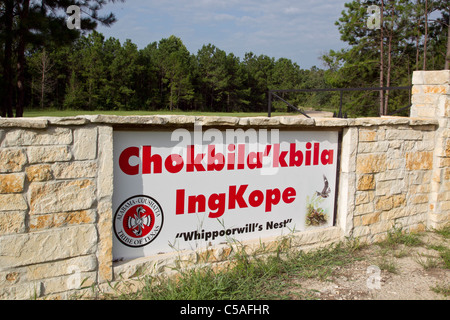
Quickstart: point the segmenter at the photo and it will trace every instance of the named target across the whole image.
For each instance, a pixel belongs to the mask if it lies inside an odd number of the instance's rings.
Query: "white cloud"
[[[191,52],[195,53],[203,44],[211,43],[225,51],[243,57],[245,52],[251,51],[257,54],[264,54],[278,58],[287,57],[307,67],[314,64],[318,64],[317,58],[318,52],[323,52],[340,45],[338,29],[334,25],[344,7],[345,0],[226,0],[129,0],[122,4],[108,5],[107,10],[114,12],[118,18],[118,22],[109,29],[105,34],[121,38],[125,36],[142,47],[151,42],[157,41],[172,34],[180,37]],[[124,7],[123,12],[128,13],[121,15],[120,7]],[[308,55],[299,53],[306,50]]]

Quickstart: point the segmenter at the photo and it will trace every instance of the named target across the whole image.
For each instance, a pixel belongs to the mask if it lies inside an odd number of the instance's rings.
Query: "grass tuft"
[[[318,278],[325,281],[331,275],[336,266],[342,266],[358,259],[355,253],[362,247],[355,241],[335,244],[309,252],[299,251],[289,246],[289,241],[280,241],[276,249],[270,252],[259,250],[257,255],[249,255],[246,251],[244,245],[237,248],[231,262],[220,267],[210,264],[187,269],[180,269],[175,277],[162,278],[157,276],[145,276],[142,281],[144,282],[142,288],[132,293],[119,292],[113,299],[168,300],[254,300],[277,299],[291,299],[293,294],[296,298],[311,299],[312,296],[310,292],[298,290],[294,293],[285,293],[294,287],[300,287],[300,285],[290,282],[291,277]]]

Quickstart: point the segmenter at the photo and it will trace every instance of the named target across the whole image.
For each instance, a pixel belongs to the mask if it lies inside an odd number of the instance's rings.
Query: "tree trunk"
[[[450,68],[450,6],[448,7],[449,19],[447,29],[447,50],[446,54],[445,65],[444,69],[447,70],[449,70]]]
[[[16,109],[16,117],[22,117],[24,108],[25,100],[25,54],[26,42],[27,22],[29,7],[29,0],[21,0],[22,6],[20,12],[19,35],[18,50],[17,73],[17,85],[18,93]]]
[[[170,101],[169,110],[172,111],[173,111],[173,85],[171,82],[170,87]]]
[[[6,0],[5,3],[4,15],[5,17],[5,44],[4,51],[3,68],[3,72],[5,92],[4,100],[1,105],[1,117],[13,117],[13,97],[12,64],[12,46],[13,42],[12,33],[13,20],[14,8],[14,0]]]
[[[426,70],[427,54],[427,47],[428,29],[428,0],[425,0],[425,26],[424,45],[424,57],[423,66],[423,70]]]
[[[380,18],[380,87],[383,87],[384,81],[384,33],[383,35],[384,28],[383,24],[384,6],[384,0],[381,1]],[[380,116],[384,114],[384,90],[380,90],[380,101],[379,114]]]
[[[417,35],[416,38],[416,61],[415,65],[416,67],[415,69],[416,71],[419,70],[419,51],[420,53],[419,46],[419,35]]]
[[[44,101],[45,87],[45,83],[46,65],[46,54],[45,47],[42,54],[41,63],[42,70],[41,81],[41,90],[40,105],[41,111],[43,108]]]
[[[419,56],[420,50],[419,46],[420,34],[420,17],[419,13],[417,13],[416,18],[417,18],[416,23],[417,23],[416,28],[417,28],[416,41],[416,60],[415,69],[416,71],[419,70]],[[418,11],[420,6],[420,0],[417,0],[417,1],[416,7]]]
[[[391,27],[389,32],[388,49],[388,58],[387,75],[386,86],[389,87],[390,85],[391,66],[392,54],[391,55],[392,47],[392,41],[394,30],[394,20],[395,6],[391,6]],[[387,90],[385,95],[384,114],[385,115],[389,114],[388,113],[388,103],[390,90]]]

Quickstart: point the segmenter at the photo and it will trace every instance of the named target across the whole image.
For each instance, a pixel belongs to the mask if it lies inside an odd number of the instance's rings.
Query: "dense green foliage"
[[[53,90],[46,92],[44,105],[59,108],[90,110],[148,110],[169,109],[229,112],[251,111],[256,112],[266,111],[267,106],[267,90],[274,88],[324,87],[323,71],[316,68],[304,70],[290,60],[283,58],[276,60],[263,55],[257,56],[249,52],[242,61],[231,53],[227,53],[211,44],[205,45],[195,54],[191,54],[186,48],[181,39],[174,36],[152,43],[140,50],[129,39],[122,44],[117,39],[111,38],[107,39],[100,33],[94,31],[87,36],[79,38],[73,45],[51,49],[39,49],[29,57],[30,65],[39,65],[45,55],[51,64],[46,77]],[[42,68],[31,69],[30,80],[34,83],[40,83],[42,76]],[[30,97],[31,106],[40,106],[40,91],[33,88]]]
[[[268,91],[282,89],[308,89],[395,86],[407,86],[411,84],[412,72],[416,70],[448,68],[449,57],[448,38],[450,5],[445,0],[377,0],[371,1],[355,0],[347,3],[336,25],[347,48],[339,51],[332,50],[320,57],[325,68],[302,69],[297,63],[285,58],[278,59],[249,52],[241,59],[208,43],[195,53],[189,52],[181,39],[173,35],[151,43],[141,50],[130,39],[122,43],[114,38],[107,39],[95,30],[97,23],[110,24],[114,22],[113,14],[99,19],[95,14],[107,0],[76,1],[62,0],[43,0],[40,5],[33,1],[0,0],[0,55],[2,116],[13,116],[12,109],[16,106],[16,116],[22,116],[22,110],[40,108],[84,110],[138,110],[142,111],[169,110],[216,112],[263,112],[267,110]],[[390,113],[409,104],[410,94],[407,89],[388,92],[372,91],[345,92],[343,96],[343,110],[350,116],[373,116]],[[299,107],[337,111],[340,97],[338,92],[315,92],[311,93],[282,93],[282,98]],[[64,15],[58,17],[51,12],[74,3],[88,5],[93,15],[82,21],[82,31],[66,29]],[[381,29],[368,29],[369,4],[383,8]],[[289,109],[284,102],[274,101],[273,111],[285,111]]]
[[[450,61],[450,49],[447,44],[449,27],[450,3],[446,0],[375,0],[369,1],[355,0],[345,4],[346,9],[342,13],[341,18],[335,23],[338,27],[341,36],[341,40],[348,44],[348,48],[337,51],[331,51],[322,57],[327,66],[325,77],[327,84],[333,87],[364,87],[407,86],[411,85],[412,75],[413,70],[433,70],[448,69],[448,61]],[[388,114],[394,110],[408,105],[410,101],[409,92],[399,91],[386,92],[382,95],[375,91],[373,92],[356,92],[352,94],[346,94],[345,100],[346,111],[352,114],[363,116],[370,116],[382,114]],[[380,28],[370,29],[367,24],[370,14],[367,8],[371,5],[376,5],[380,10]]]

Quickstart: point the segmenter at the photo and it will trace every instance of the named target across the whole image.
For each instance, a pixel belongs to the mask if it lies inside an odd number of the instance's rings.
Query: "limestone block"
[[[31,300],[42,296],[44,291],[41,282],[38,281],[34,282],[23,283],[18,285],[16,285],[0,287],[0,300]]]
[[[445,181],[450,181],[450,168],[444,168],[443,171],[443,176]]]
[[[113,240],[112,231],[112,220],[113,214],[111,205],[111,201],[101,201],[98,206],[98,224],[97,222],[99,236],[98,251],[98,260],[99,264],[98,268],[100,281],[112,280],[113,275],[112,264],[112,258],[113,260],[112,251],[112,238]]]
[[[18,129],[12,130],[7,132],[1,146],[8,147],[12,146],[51,145],[67,145],[72,143],[72,133],[70,129],[64,128],[55,127],[51,127],[46,130],[36,130]]]
[[[57,277],[85,272],[94,271],[97,266],[97,260],[95,255],[91,254],[92,255],[82,256],[46,263],[37,264],[29,266],[27,268],[26,276],[28,281],[33,280],[41,280],[41,279]]]
[[[24,187],[25,174],[23,173],[13,173],[11,174],[0,174],[0,194],[5,193],[18,193],[23,191]]]
[[[378,174],[377,175],[377,181],[383,182],[381,181],[396,180],[401,179],[405,177],[405,171],[403,170],[387,170]]]
[[[388,196],[382,196],[377,198],[376,201],[375,206],[376,210],[386,211],[392,209],[394,205],[392,196],[386,195]]]
[[[17,233],[21,233],[25,232],[25,211],[9,211],[7,212],[0,212],[0,235],[3,235]]]
[[[440,207],[441,211],[445,212],[446,211],[450,211],[450,201],[443,201],[440,203]]]
[[[338,207],[337,211],[337,217],[339,226],[342,230],[345,236],[350,236],[353,226],[353,212],[355,208],[355,202],[356,180],[356,174],[352,172],[342,172],[340,176],[339,183]],[[347,170],[347,168],[344,169]]]
[[[38,182],[47,181],[53,179],[53,175],[51,167],[51,165],[47,164],[40,164],[36,165],[32,165],[27,167],[25,171],[26,171],[27,180],[31,182]]]
[[[28,206],[22,194],[0,194],[0,212],[3,211],[7,211],[24,210],[28,209]]]
[[[96,127],[92,128],[80,128],[74,130],[74,143],[72,151],[73,151],[75,161],[76,160],[92,160],[96,158],[97,154],[97,128]]]
[[[95,253],[97,245],[97,232],[94,224],[81,225],[41,232],[4,236],[0,237],[0,269],[5,266],[10,268],[60,260],[68,258],[91,254]]]
[[[394,171],[404,167],[404,159],[398,159],[392,158],[387,161],[386,168],[387,170],[391,170]]]
[[[443,152],[443,156],[446,157],[450,157],[450,139],[447,139],[445,143],[445,146]]]
[[[358,180],[357,189],[357,190],[362,191],[367,190],[371,190],[375,189],[375,181],[374,176],[373,174],[370,174],[366,175],[361,175]]]
[[[77,272],[72,275],[45,279],[41,281],[46,298],[48,295],[51,300],[55,295],[57,296],[53,299],[71,299],[70,293],[74,294],[76,298],[76,292],[72,291],[76,290],[89,287],[96,283],[96,272]],[[90,287],[90,292],[92,289]]]
[[[424,89],[428,87],[428,91],[431,91],[431,93],[427,92],[427,93],[420,94],[416,94],[412,96],[411,101],[412,104],[424,104],[435,105],[438,101],[440,96],[436,94],[432,94],[435,93],[432,91],[440,91],[438,90],[433,90],[428,86],[423,86]]]
[[[100,199],[104,197],[112,197],[113,191],[113,131],[111,127],[99,127],[98,132],[98,141],[99,145],[98,156],[99,169],[98,182],[98,198]]]
[[[354,215],[361,215],[371,213],[373,213],[375,209],[374,204],[371,202],[369,203],[357,205],[355,206]]]
[[[386,221],[393,221],[398,218],[406,216],[409,214],[409,210],[406,208],[394,208],[391,210],[387,211],[383,211],[381,216],[381,220]]]
[[[59,162],[52,165],[52,171],[55,179],[63,179],[84,178],[94,178],[97,174],[97,163],[94,161],[74,161],[72,162]]]
[[[385,237],[386,232],[390,230],[394,227],[395,224],[394,221],[380,221],[377,223],[372,224],[368,227],[370,228],[370,232],[372,235],[376,235],[382,233],[384,234],[380,237]],[[378,237],[374,237],[374,241],[380,241],[378,240],[379,238]]]
[[[314,119],[308,118],[301,118],[297,116],[294,118],[303,120],[305,125],[311,125],[311,121],[314,121],[315,126],[322,127],[346,127],[352,119],[332,118],[312,118]],[[281,124],[285,124],[284,120],[280,120]],[[282,117],[285,118],[287,117]]]
[[[13,290],[17,288],[22,289],[28,285],[33,284],[39,284],[42,290],[33,290],[33,292],[23,295],[23,299],[31,299],[40,297],[44,294],[48,297],[50,293],[56,291],[60,292],[70,290],[75,287],[79,288],[81,284],[87,285],[87,281],[84,281],[87,273],[95,273],[97,265],[95,255],[91,254],[89,255],[66,259],[45,263],[34,264],[22,267],[11,268],[0,272],[0,300],[2,296],[2,289],[4,288]],[[17,292],[10,297],[13,299],[18,299]],[[55,286],[56,283],[61,283],[61,286]]]
[[[450,201],[450,191],[446,191],[439,193],[437,196],[437,201]]]
[[[372,142],[376,141],[377,133],[375,130],[365,130],[361,129],[359,132],[359,142]]]
[[[0,127],[9,128],[18,128],[16,127],[22,128],[39,129],[43,129],[48,127],[48,121],[44,119],[34,118],[25,118],[27,117],[19,118],[1,118],[0,116]]]
[[[13,172],[17,172],[22,171],[23,166],[27,163],[27,158],[26,154],[23,149],[7,148],[0,148],[0,173]]]
[[[380,217],[381,213],[379,212],[376,212],[372,213],[364,215],[361,217],[362,221],[362,225],[370,225],[376,223],[380,221]]]
[[[439,85],[446,84],[450,83],[450,74],[448,70],[442,70],[438,71],[415,71],[413,72],[412,83],[415,85]]]
[[[360,225],[361,226],[355,226],[352,232],[352,237],[360,239],[362,241],[366,241],[366,237],[370,235],[371,232],[370,231],[369,227]]]
[[[431,212],[430,211],[429,216],[431,227],[438,229],[440,229],[446,227],[448,224],[449,219],[450,221],[450,211],[446,211],[448,212],[437,213],[433,213]]]
[[[438,168],[443,168],[450,167],[450,158],[438,158],[437,165]]]
[[[393,207],[396,208],[405,206],[406,202],[406,195],[404,194],[396,194],[392,196],[393,202]]]
[[[417,184],[425,184],[430,182],[431,175],[431,171],[423,171],[420,170],[416,171],[412,171],[408,172],[406,177],[407,183],[409,186]]]
[[[422,203],[424,204],[409,205],[408,208],[408,215],[414,215],[418,214],[427,213],[429,210],[428,204],[426,203]]]
[[[47,146],[37,147],[33,146],[27,148],[27,155],[30,163],[34,164],[35,163],[44,163],[60,161],[68,161],[72,159],[72,155],[69,150],[68,146]]]
[[[96,198],[95,195],[95,185],[93,181],[88,179],[78,180],[57,182],[39,183],[32,183],[29,188],[28,197],[30,204],[31,214],[41,214],[73,211],[89,209],[93,204]]]
[[[440,71],[424,71],[423,74],[423,78],[424,84],[429,85],[436,85],[449,84],[450,82],[450,74],[449,70],[442,70]]]
[[[428,193],[431,191],[431,187],[430,183],[426,183],[428,184],[416,185],[409,185],[409,192],[412,193]]]
[[[72,116],[68,117],[48,117],[44,118],[48,121],[48,123],[52,125],[65,126],[69,126],[74,125],[78,126],[82,125],[87,124],[90,122],[87,116]]]
[[[319,119],[303,118],[296,116],[291,117],[287,116],[285,117],[279,117],[280,125],[306,126],[314,124],[314,123],[319,126],[327,126],[332,127],[341,125],[345,125],[344,120],[346,119],[335,119],[337,118],[323,119],[325,118]]]
[[[411,227],[414,229],[419,228],[423,228],[419,225],[423,225],[426,224],[426,213],[422,213],[420,214],[410,215],[400,218],[399,217],[396,221],[397,223],[405,228],[405,231],[408,231]]]
[[[409,170],[432,169],[433,161],[433,152],[429,151],[430,152],[424,151],[422,152],[407,152],[405,156],[406,158],[406,169]]]
[[[412,151],[410,150],[418,151],[420,151],[415,148],[416,146],[416,141],[412,141],[398,140],[394,140],[400,142],[402,145],[402,150],[407,151]]]
[[[272,118],[264,117],[252,117],[248,119],[248,124],[251,126],[278,126],[280,125],[280,121],[279,117],[270,117]],[[208,121],[212,124],[209,125],[216,125],[216,121]],[[314,123],[312,119],[308,119],[313,123]],[[236,121],[239,121],[238,117]]]
[[[341,167],[342,172],[355,172],[356,168],[356,162],[355,160],[357,156],[358,136],[358,130],[353,128],[347,128],[343,130],[342,148]]]
[[[404,179],[397,179],[395,180],[391,180],[377,181],[377,186],[375,192],[377,196],[388,195],[399,194],[403,192],[406,192],[407,189],[406,184]]]
[[[431,118],[435,118],[436,116],[436,112],[437,112],[435,107],[431,105],[419,105],[415,108],[416,110],[416,116],[418,117]]]
[[[358,192],[355,199],[355,205],[365,204],[373,201],[373,200],[375,196],[374,191],[366,191],[364,192]]]
[[[74,225],[93,223],[96,221],[96,214],[95,210],[82,210],[80,211],[67,212],[36,215],[31,215],[29,219],[29,224],[30,232],[39,231],[52,228],[59,228]]]
[[[386,154],[361,154],[357,156],[356,172],[359,173],[374,173],[381,172],[386,170]]]
[[[389,141],[380,141],[376,142],[360,142],[358,145],[358,152],[361,153],[370,153],[383,152],[387,152],[389,148]]]
[[[414,147],[410,150],[419,151],[433,151],[435,146],[433,141],[428,140],[424,139],[423,141],[418,141],[416,142]]]
[[[386,139],[389,140],[422,140],[423,136],[423,132],[416,130],[411,130],[393,129],[390,129],[386,130]]]
[[[413,87],[420,87],[422,86],[419,86],[424,84],[423,72],[419,71],[415,71],[413,72],[412,83],[414,85],[419,85]]]
[[[412,95],[420,94],[423,93],[423,89],[422,91],[423,86],[421,85],[413,85],[411,91]]]

